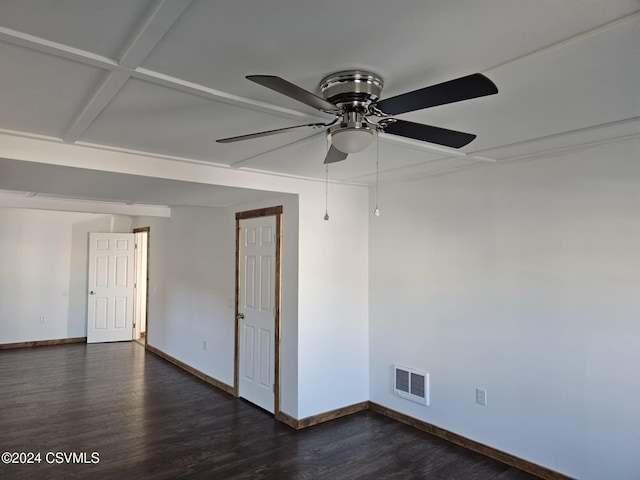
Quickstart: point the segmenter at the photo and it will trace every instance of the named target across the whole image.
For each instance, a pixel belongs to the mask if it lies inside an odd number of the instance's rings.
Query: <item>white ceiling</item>
[[[327,115],[244,79],[249,74],[277,75],[316,93],[320,79],[335,71],[358,68],[377,72],[385,79],[383,98],[476,72],[484,73],[498,85],[499,94],[411,113],[401,118],[478,134],[478,138],[459,152],[383,134],[379,140],[380,182],[443,173],[608,139],[640,133],[640,0],[428,0],[349,0],[345,1],[253,0],[4,0],[0,5],[0,132],[51,137],[71,143],[121,149],[301,177],[324,178],[325,136],[317,129],[229,144],[216,144],[215,139],[328,119]],[[155,189],[146,184],[137,190],[162,192],[152,197],[125,191],[105,173],[99,194],[76,187],[83,183],[63,181],[70,171],[36,164],[24,169],[0,160],[0,189],[157,204],[198,203],[198,198],[177,199],[181,185],[156,179]],[[330,177],[338,182],[371,184],[376,179],[376,144],[330,168]],[[231,202],[230,192],[221,192],[221,202]]]

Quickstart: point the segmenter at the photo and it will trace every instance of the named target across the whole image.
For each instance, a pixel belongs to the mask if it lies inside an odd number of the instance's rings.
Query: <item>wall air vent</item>
[[[429,406],[429,374],[398,365],[394,365],[394,395],[425,405]]]

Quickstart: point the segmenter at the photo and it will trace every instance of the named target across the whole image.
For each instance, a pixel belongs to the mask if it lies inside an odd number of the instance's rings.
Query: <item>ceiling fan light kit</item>
[[[366,118],[369,106],[379,99],[383,86],[383,81],[381,77],[371,72],[357,70],[337,72],[326,77],[320,82],[320,90],[324,99],[341,108],[341,115],[340,122],[330,127],[328,133],[331,144],[340,151],[347,154],[360,152],[370,145],[377,132],[377,125]]]
[[[325,77],[320,83],[321,97],[279,77],[270,75],[250,75],[247,79],[336,117],[333,121],[325,124],[317,123],[284,128],[216,140],[221,144],[273,135],[301,128],[325,128],[331,144],[324,163],[328,164],[344,160],[349,154],[363,151],[380,132],[459,149],[471,142],[477,136],[467,133],[403,120],[393,117],[400,114],[431,107],[494,94],[498,92],[496,85],[484,75],[477,73],[381,100],[380,96],[384,85],[383,79],[375,73],[361,70],[349,70],[334,73]]]
[[[361,126],[357,126],[341,128],[338,128],[329,132],[329,137],[332,145],[342,152],[347,154],[360,152],[370,145],[374,137],[374,130],[368,126],[365,125]]]

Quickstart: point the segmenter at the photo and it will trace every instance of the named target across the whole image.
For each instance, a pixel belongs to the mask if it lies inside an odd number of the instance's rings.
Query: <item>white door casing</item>
[[[88,310],[87,319],[87,343],[94,343],[132,340],[133,331],[134,267],[134,235],[126,233],[89,233],[89,243]]]
[[[240,347],[239,358],[239,396],[274,414],[275,346],[275,320],[276,242],[276,216],[266,216],[241,220],[241,250],[239,278],[240,291],[239,314]]]

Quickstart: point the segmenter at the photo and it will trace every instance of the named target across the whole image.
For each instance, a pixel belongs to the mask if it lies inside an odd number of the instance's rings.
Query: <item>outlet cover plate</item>
[[[476,403],[483,406],[486,406],[487,402],[487,391],[484,389],[476,388]]]

